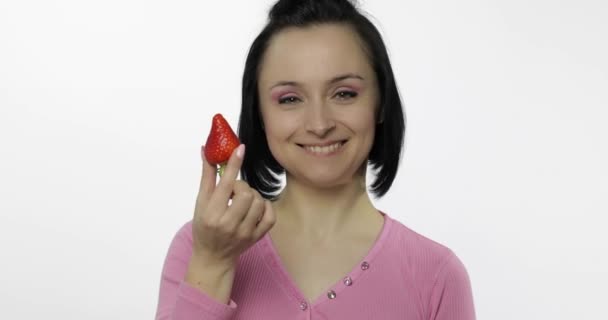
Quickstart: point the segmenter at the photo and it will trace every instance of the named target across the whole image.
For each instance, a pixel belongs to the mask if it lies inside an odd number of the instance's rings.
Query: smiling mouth
[[[343,140],[333,144],[324,146],[312,145],[310,145],[296,144],[300,147],[306,150],[307,152],[319,155],[325,155],[332,154],[339,150],[348,140]]]

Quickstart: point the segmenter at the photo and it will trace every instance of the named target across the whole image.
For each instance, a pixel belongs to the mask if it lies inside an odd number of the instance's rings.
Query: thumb
[[[202,170],[202,174],[199,189],[199,194],[206,202],[211,196],[215,189],[217,181],[216,179],[217,175],[217,170],[216,166],[209,163],[206,159],[204,154],[204,150],[205,146],[203,145],[201,148]]]

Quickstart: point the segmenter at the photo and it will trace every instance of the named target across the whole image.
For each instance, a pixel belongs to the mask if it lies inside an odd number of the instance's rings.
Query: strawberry
[[[204,150],[204,154],[207,161],[211,164],[220,166],[218,170],[219,175],[222,176],[225,167],[234,149],[235,149],[241,144],[237,136],[222,115],[218,113],[212,118],[212,125]]]

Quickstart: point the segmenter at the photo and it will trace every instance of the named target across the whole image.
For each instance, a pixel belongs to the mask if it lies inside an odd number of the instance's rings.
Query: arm
[[[197,288],[196,283],[201,279],[199,262],[191,261],[192,252],[191,221],[178,231],[171,243],[163,265],[156,316],[155,320],[187,320],[191,319],[202,320],[226,320],[231,319],[236,311],[237,304],[229,298],[227,303],[223,303],[205,292],[203,288]],[[222,291],[223,284],[227,281],[232,281],[233,274],[224,270],[218,270],[217,282],[207,282],[205,288]]]
[[[435,320],[476,320],[472,291],[469,277],[465,267],[456,255],[450,251],[450,253],[440,270],[438,274],[431,292],[430,305],[430,319]]]

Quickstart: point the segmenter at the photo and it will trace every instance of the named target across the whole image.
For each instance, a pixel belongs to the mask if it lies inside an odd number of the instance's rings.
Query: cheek
[[[264,117],[265,130],[269,145],[270,144],[282,142],[286,140],[296,131],[297,125],[297,120],[292,117],[288,117],[287,115],[280,112],[276,112],[269,116]]]
[[[375,138],[376,122],[374,117],[374,113],[369,107],[368,110],[363,111],[352,116],[349,122],[350,129],[353,130],[358,137],[359,141],[359,148],[361,148],[361,152],[369,152],[371,149]]]
[[[266,140],[270,152],[274,158],[282,167],[287,168],[289,162],[288,160],[291,153],[291,143],[294,143],[290,139],[294,132],[289,123],[284,121],[279,121],[279,119],[273,118],[273,121],[266,126]]]
[[[350,119],[348,121],[352,129],[358,132],[363,133],[372,133],[375,128],[376,121],[375,120],[375,114],[372,107],[368,108],[362,108],[345,116],[347,116]]]

